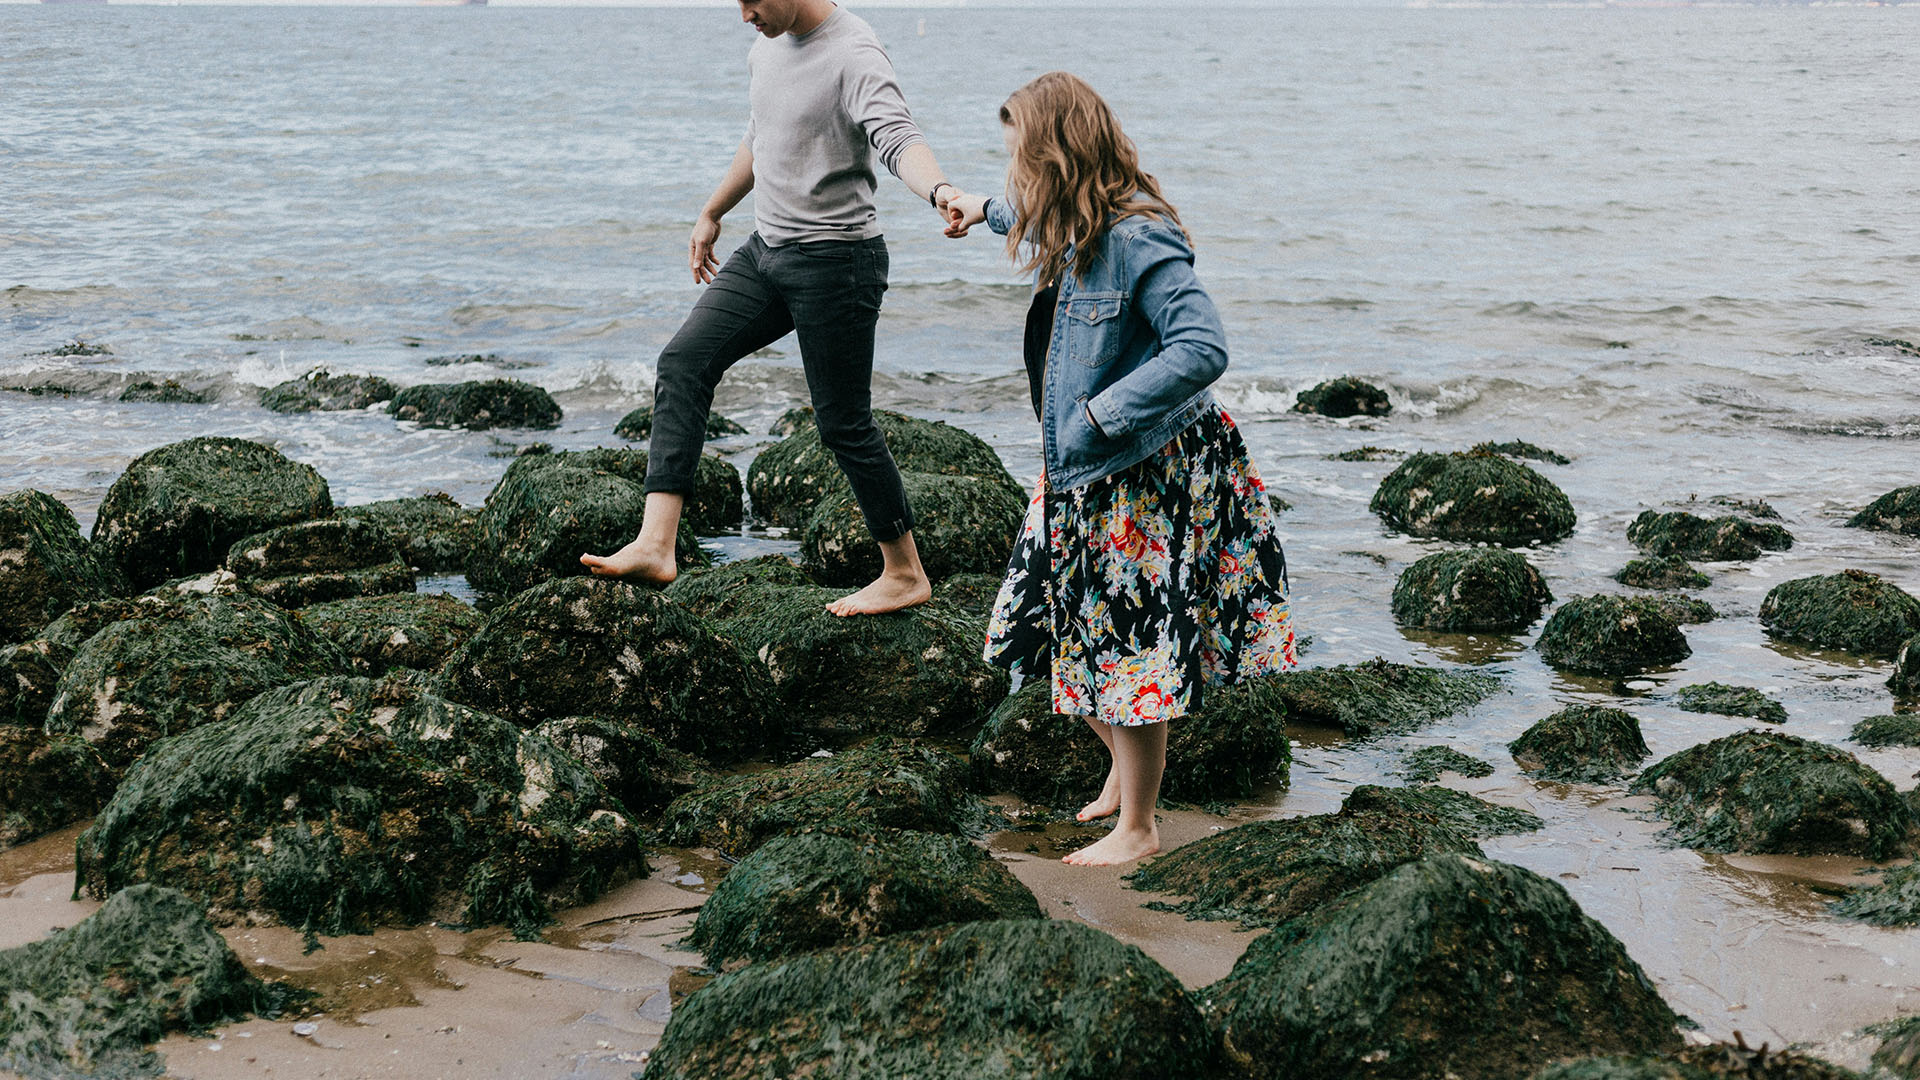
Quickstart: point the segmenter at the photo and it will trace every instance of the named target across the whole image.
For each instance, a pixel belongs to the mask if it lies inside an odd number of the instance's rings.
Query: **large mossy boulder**
[[[449,384],[422,384],[401,389],[388,401],[387,412],[398,420],[418,422],[422,427],[479,430],[498,428],[551,429],[557,426],[562,417],[562,409],[545,389],[519,380],[497,379]]]
[[[645,451],[599,449],[525,456],[515,460],[488,497],[475,522],[474,539],[466,568],[467,579],[479,589],[508,596],[554,579],[587,574],[579,559],[582,553],[611,554],[636,538],[644,518],[646,457]],[[709,558],[699,545],[692,527],[693,512],[681,520],[676,547],[676,558],[682,569],[708,564]]]
[[[1275,675],[1274,691],[1283,703],[1288,719],[1340,727],[1349,737],[1360,738],[1389,733],[1406,733],[1469,708],[1502,689],[1498,677],[1469,670],[1447,670],[1394,663],[1378,658],[1358,664],[1311,668]]]
[[[1907,535],[1920,536],[1920,484],[1893,490],[1879,497],[1845,523],[1846,527],[1878,530],[1903,533]]]
[[[1677,693],[1678,706],[1684,711],[1758,719],[1767,723],[1783,723],[1788,719],[1784,706],[1755,688],[1710,682],[1682,687]]]
[[[1438,854],[1402,866],[1340,900],[1283,925],[1253,942],[1228,976],[1198,994],[1233,1063],[1253,1078],[1356,1077],[1372,1080],[1521,1080],[1549,1062],[1574,1056],[1609,1053],[1655,1053],[1679,1049],[1678,1019],[1617,939],[1583,912],[1560,885],[1520,867],[1460,854]]]
[[[747,487],[757,515],[771,524],[797,528],[806,526],[820,503],[832,496],[852,496],[850,488],[831,451],[821,442],[817,428],[808,416],[791,436],[759,453],[748,470]],[[1014,483],[994,449],[974,434],[942,422],[922,420],[879,409],[873,413],[901,472],[976,477],[1000,488],[1022,507],[1026,504],[1024,492]]]
[[[1895,657],[1894,668],[1887,684],[1894,694],[1901,696],[1920,696],[1920,633],[1903,643]]]
[[[142,597],[135,615],[109,624],[80,645],[63,672],[47,714],[46,729],[51,734],[78,734],[94,745],[114,770],[125,770],[153,741],[227,718],[257,694],[270,688],[346,671],[346,661],[339,651],[286,611],[264,601],[240,595],[181,598]]]
[[[284,526],[240,539],[229,550],[224,564],[248,593],[288,608],[355,597],[414,592],[414,575],[393,534],[381,525],[359,518],[330,518]]]
[[[936,582],[954,574],[1005,572],[1027,504],[999,478],[942,475],[908,471],[900,474],[914,516],[913,537],[925,571]],[[808,570],[821,582],[841,586],[862,585],[880,576],[883,560],[859,505],[850,491],[830,493],[820,500],[801,533],[801,552]]]
[[[1638,515],[1628,528],[1627,539],[1648,556],[1711,561],[1741,561],[1758,559],[1764,551],[1788,551],[1794,542],[1791,534],[1781,525],[1731,515],[1707,518],[1682,511],[1662,512],[1647,510]]]
[[[1679,845],[1707,851],[1760,854],[1853,855],[1877,861],[1914,852],[1920,837],[1920,822],[1886,778],[1838,748],[1780,733],[1750,730],[1698,745],[1668,757],[1643,772],[1630,789],[1637,794],[1651,794],[1659,798],[1658,813],[1672,824],[1667,834]]]
[[[569,717],[543,722],[533,731],[579,760],[633,814],[653,818],[676,798],[715,780],[715,773],[698,757],[673,749],[635,725],[601,717]]]
[[[471,606],[444,594],[406,593],[366,596],[309,606],[301,611],[301,622],[340,649],[357,675],[380,675],[395,667],[435,672],[484,623],[484,617]]]
[[[390,381],[379,376],[346,374],[334,375],[320,368],[279,383],[261,392],[260,404],[269,411],[294,414],[321,411],[361,410],[392,399],[398,390]]]
[[[621,438],[632,441],[644,441],[650,439],[653,423],[654,410],[652,406],[643,406],[634,409],[624,415],[614,428],[614,434]],[[730,436],[747,434],[747,430],[740,424],[716,412],[709,411],[704,431],[706,439],[715,439]]]
[[[843,589],[818,587],[786,557],[772,554],[682,576],[665,595],[700,615],[766,665],[778,694],[778,708],[787,729],[825,733],[906,735],[946,733],[972,725],[1007,694],[1008,676],[980,657],[986,622],[939,601],[891,614],[846,618],[827,612],[825,604],[845,594]]]
[[[338,677],[272,690],[253,699],[227,723],[202,728],[158,744],[128,774],[113,799],[77,843],[78,877],[96,897],[142,881],[178,887],[222,919],[272,918],[315,934],[361,933],[379,925],[410,925],[430,918],[473,925],[506,924],[525,937],[550,921],[552,907],[583,903],[624,878],[645,875],[639,834],[585,766],[546,741],[486,713],[445,701],[402,682]]]
[[[134,589],[146,589],[174,577],[211,570],[220,565],[234,541],[287,524],[329,516],[333,507],[327,482],[311,467],[291,461],[272,447],[242,439],[204,436],[160,447],[136,458],[110,488],[100,508],[92,534],[97,554],[120,568]]]
[[[1768,591],[1758,616],[1770,635],[1807,645],[1893,659],[1907,639],[1920,633],[1920,600],[1873,574],[1851,568],[1838,574],[1808,577],[1785,582]]]
[[[987,809],[968,792],[966,764],[943,750],[911,742],[881,740],[865,746],[768,770],[723,778],[675,800],[664,813],[656,831],[661,844],[684,847],[707,846],[739,859],[777,835],[811,827],[833,827],[863,831],[894,828],[953,835],[980,834],[987,821]]]
[[[1692,650],[1671,611],[1654,598],[1593,595],[1572,598],[1555,611],[1543,627],[1536,644],[1543,659],[1552,667],[1579,673],[1605,675],[1625,675],[1674,664],[1690,656]]]
[[[1392,610],[1397,623],[1430,630],[1514,632],[1529,626],[1553,598],[1541,575],[1522,555],[1502,548],[1474,548],[1430,554],[1403,571],[1392,593]]]
[[[1170,722],[1166,765],[1161,791],[1166,798],[1193,801],[1246,798],[1266,784],[1286,785],[1292,757],[1286,731],[1286,710],[1271,676],[1205,691],[1200,709]],[[987,792],[1011,791],[1032,802],[1055,807],[1077,806],[1099,794],[1110,766],[1110,758],[1084,716],[1054,714],[1048,678],[1032,678],[991,712],[972,744],[970,756],[977,786]]]
[[[0,1069],[38,1078],[160,1075],[162,1062],[144,1047],[173,1031],[197,1032],[254,1013],[275,1014],[290,995],[285,988],[263,983],[249,973],[197,904],[176,890],[140,885],[116,893],[94,914],[47,938],[0,952],[0,984],[7,990],[7,1008],[0,1011]]]
[[[678,1005],[647,1070],[648,1080],[736,1080],[772,1076],[830,1076],[840,1080],[979,1080],[986,1077],[1019,1077],[1031,1080],[1201,1080],[1218,1075],[1218,1048],[1179,981],[1142,951],[1078,922],[1036,920],[995,920],[942,927],[755,964],[722,976]]]
[[[1392,408],[1389,396],[1385,390],[1359,379],[1344,376],[1335,379],[1323,381],[1309,389],[1297,393],[1293,411],[1339,418],[1358,416],[1384,417],[1391,414]]]
[[[1631,560],[1613,576],[1615,580],[1632,587],[1652,590],[1693,589],[1707,588],[1712,580],[1681,557],[1664,556]]]
[[[72,735],[51,737],[38,728],[0,725],[0,851],[94,815],[112,792],[112,775],[97,751],[84,740]]]
[[[424,496],[380,501],[335,509],[336,517],[366,520],[387,528],[400,546],[408,563],[418,573],[433,574],[465,571],[471,548],[478,509],[463,507],[445,493],[435,492]]]
[[[764,745],[775,697],[763,666],[701,618],[652,590],[625,582],[601,578],[565,578],[521,593],[499,608],[449,659],[437,677],[438,693],[530,728],[546,720],[591,715],[634,724],[669,745],[720,762],[736,761]]]
[[[72,512],[59,500],[30,488],[0,497],[0,645],[25,641],[77,603],[107,597],[123,591],[125,585],[116,566],[98,559],[81,533]]]
[[[1506,548],[1557,541],[1572,533],[1577,519],[1569,499],[1557,486],[1530,468],[1493,453],[1415,453],[1383,479],[1369,506],[1388,526],[1411,535],[1462,543],[1485,543]]]
[[[1533,724],[1507,747],[1522,770],[1540,779],[1565,782],[1609,782],[1632,774],[1649,753],[1636,717],[1623,710],[1604,706],[1571,705]]]
[[[1038,919],[1044,915],[1032,892],[981,847],[957,836],[887,829],[870,834],[806,831],[775,838],[733,866],[703,906],[687,942],[717,970],[737,961],[761,961],[943,925],[999,919]]]

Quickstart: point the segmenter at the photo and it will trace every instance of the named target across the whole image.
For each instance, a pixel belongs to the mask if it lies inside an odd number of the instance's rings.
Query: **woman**
[[[1279,670],[1295,663],[1283,557],[1261,483],[1236,427],[1208,390],[1228,363],[1217,310],[1194,276],[1189,237],[1103,99],[1078,77],[1055,71],[1013,93],[999,111],[1010,159],[1006,196],[987,199],[947,190],[948,236],[961,236],[981,221],[1006,237],[1009,255],[1037,284],[1027,322],[1026,357],[1034,406],[1042,425],[1043,473],[991,618],[986,658],[1027,676],[1049,675],[1054,712],[1084,716],[1110,752],[1111,767],[1101,794],[1077,815],[1083,821],[1120,813],[1112,833],[1063,859],[1077,865],[1108,865],[1137,859],[1160,849],[1154,811],[1165,761],[1168,724],[1200,706],[1203,689]]]

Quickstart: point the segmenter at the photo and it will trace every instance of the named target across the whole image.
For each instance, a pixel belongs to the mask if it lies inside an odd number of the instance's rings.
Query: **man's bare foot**
[[[884,574],[863,589],[826,605],[827,611],[840,616],[881,614],[900,610],[925,603],[931,599],[931,586],[924,574],[898,576]]]
[[[624,578],[661,585],[669,584],[677,578],[677,564],[671,550],[663,556],[649,547],[643,546],[637,538],[609,556],[581,555],[580,562],[596,575]]]
[[[1085,805],[1076,815],[1076,821],[1087,822],[1108,816],[1118,811],[1121,805],[1121,794],[1120,783],[1117,773],[1111,769],[1100,794],[1094,801]]]
[[[1144,831],[1115,829],[1106,836],[1093,844],[1064,856],[1061,862],[1082,866],[1098,866],[1115,865],[1133,861],[1158,852],[1160,847],[1156,825]]]

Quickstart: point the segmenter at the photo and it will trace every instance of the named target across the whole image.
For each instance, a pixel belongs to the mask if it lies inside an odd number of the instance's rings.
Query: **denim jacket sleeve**
[[[1157,224],[1130,234],[1125,241],[1127,273],[1133,278],[1132,303],[1153,328],[1160,342],[1160,352],[1086,402],[1102,434],[1117,439],[1159,419],[1210,386],[1225,371],[1228,361],[1224,331],[1216,308],[1193,272],[1193,253],[1176,227]]]
[[[1017,217],[1005,196],[995,196],[988,199],[985,207],[986,223],[993,232],[1000,235],[1005,235],[1017,224]]]

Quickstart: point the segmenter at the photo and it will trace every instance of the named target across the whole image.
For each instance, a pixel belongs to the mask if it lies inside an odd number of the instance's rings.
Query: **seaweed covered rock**
[[[815,424],[813,406],[798,406],[785,410],[769,428],[768,434],[778,438],[785,439]],[[885,410],[876,410],[876,417],[885,413]]]
[[[1719,614],[1709,602],[1683,594],[1665,593],[1644,599],[1666,613],[1678,625],[1684,626],[1707,623],[1719,618]]]
[[[760,961],[949,924],[997,919],[1039,919],[1043,913],[1032,892],[982,848],[958,836],[890,830],[868,834],[807,831],[775,838],[733,866],[703,906],[687,942],[717,970],[739,960]]]
[[[618,550],[636,537],[644,517],[646,456],[644,451],[599,449],[525,456],[515,460],[488,497],[475,522],[474,540],[465,572],[476,588],[502,594],[516,593],[550,580],[588,573],[578,558],[583,553],[607,554]],[[705,565],[709,560],[693,534],[691,504],[689,513],[682,519],[675,547],[680,568]]]
[[[1678,705],[1684,711],[1751,718],[1770,723],[1784,723],[1788,717],[1784,706],[1757,689],[1712,682],[1685,686],[1678,691]]]
[[[330,518],[284,526],[240,539],[229,549],[225,565],[247,592],[286,608],[362,596],[414,592],[414,576],[392,533],[379,524],[359,518]]]
[[[1027,504],[1001,478],[943,475],[906,471],[901,477],[914,516],[913,537],[927,575],[936,581],[957,573],[992,573],[1006,570]],[[823,583],[844,586],[862,585],[878,576],[882,568],[881,553],[850,490],[823,495],[805,525],[801,537],[802,556],[809,571]]]
[[[112,776],[96,750],[82,739],[72,735],[50,737],[41,729],[16,726],[0,726],[0,851],[93,815],[105,802],[112,790]]]
[[[989,619],[1004,580],[1004,571],[997,573],[966,573],[953,575],[936,584],[933,591],[935,601],[945,603],[962,612],[983,622]]]
[[[1532,1080],[1713,1080],[1711,1074],[1669,1058],[1624,1056],[1589,1057],[1552,1065],[1535,1074]]]
[[[1614,580],[1632,587],[1653,590],[1686,589],[1699,589],[1709,587],[1711,579],[1682,558],[1669,556],[1631,560],[1614,575]]]
[[[422,384],[401,389],[388,401],[387,412],[402,421],[417,421],[422,427],[479,430],[498,428],[550,429],[558,426],[563,411],[545,389],[520,380],[496,379],[448,384]]]
[[[361,410],[392,399],[397,391],[393,383],[379,376],[346,374],[334,375],[323,369],[316,369],[304,375],[281,382],[261,392],[260,404],[269,411],[294,414],[321,411]]]
[[[336,509],[336,517],[366,520],[389,529],[412,569],[420,573],[431,574],[464,571],[470,553],[478,510],[462,506],[445,493],[435,492],[424,496],[381,501]]]
[[[1287,781],[1291,758],[1285,723],[1286,713],[1271,676],[1206,691],[1200,709],[1176,721],[1168,728],[1168,752],[1161,792],[1166,798],[1195,801],[1248,797],[1264,784]],[[1109,757],[1083,717],[1053,713],[1048,679],[1036,677],[994,708],[969,751],[978,787],[987,791],[1011,791],[1032,802],[1060,807],[1083,803],[1099,794],[1109,769]]]
[[[274,1014],[290,994],[251,976],[196,903],[174,890],[140,884],[117,893],[88,918],[47,938],[0,953],[0,984],[8,988],[8,1007],[0,1013],[0,1069],[37,1077],[158,1075],[161,1063],[144,1047],[170,1031],[197,1031],[253,1013]]]
[[[195,404],[206,404],[214,400],[216,396],[211,390],[194,390],[169,377],[161,382],[144,380],[128,385],[117,398],[124,403]]]
[[[1394,663],[1377,658],[1360,664],[1303,669],[1274,676],[1274,691],[1284,704],[1286,715],[1292,721],[1307,721],[1341,727],[1348,736],[1362,738],[1378,734],[1408,732],[1471,707],[1501,689],[1499,678],[1475,671],[1453,671]]]
[[[1353,377],[1341,377],[1321,382],[1307,390],[1297,393],[1293,411],[1342,418],[1359,415],[1383,417],[1391,414],[1392,408],[1388,394],[1383,389]]]
[[[714,773],[698,758],[671,748],[633,724],[597,717],[569,717],[542,723],[534,731],[585,764],[604,787],[634,814],[649,816],[657,814],[678,797],[714,780]]]
[[[1501,548],[1471,548],[1437,553],[1421,558],[1401,574],[1391,596],[1393,616],[1403,625],[1442,631],[1518,631],[1533,623],[1553,597],[1538,571],[1520,554]]]
[[[0,726],[19,725],[41,728],[53,698],[60,674],[71,657],[73,651],[56,649],[46,638],[35,638],[19,644],[0,647]]]
[[[1469,778],[1479,778],[1491,775],[1493,771],[1492,765],[1446,746],[1424,746],[1409,752],[1403,759],[1397,774],[1413,785],[1436,783],[1443,772],[1453,772]]]
[[[345,655],[355,674],[378,675],[396,667],[436,672],[456,649],[481,626],[485,618],[471,606],[446,595],[408,592],[355,598],[310,606],[301,611],[302,623],[333,644]]]
[[[272,447],[242,439],[204,436],[161,447],[137,457],[110,488],[100,508],[92,534],[97,554],[122,569],[133,589],[145,589],[180,575],[204,572],[219,566],[234,542],[252,534],[296,522],[329,516],[333,507],[327,483],[312,467],[291,461]]]
[[[530,727],[550,719],[593,715],[634,724],[669,745],[717,761],[736,761],[764,744],[773,694],[763,667],[703,619],[652,590],[616,579],[575,577],[558,580],[521,593],[502,606],[451,656],[435,681],[443,696]]]
[[[823,758],[810,758],[773,770],[723,778],[675,800],[664,813],[656,831],[661,843],[679,847],[709,846],[735,858],[743,857],[777,835],[805,828],[830,826],[862,830],[894,828],[964,836],[983,830],[987,809],[967,791],[967,767],[947,752],[917,743],[882,740]]]
[[[1653,598],[1594,595],[1573,598],[1556,610],[1543,627],[1536,644],[1543,659],[1552,667],[1575,672],[1605,675],[1629,674],[1676,663],[1690,656],[1692,651],[1674,616]]]
[[[883,615],[844,618],[827,612],[825,604],[843,595],[845,590],[819,587],[784,556],[770,555],[681,576],[665,595],[712,622],[716,629],[762,660],[770,671],[786,729],[847,734],[915,734],[948,732],[971,725],[1007,694],[1008,675],[980,657],[980,644],[986,637],[986,621],[937,602]]]
[[[1706,518],[1683,511],[1661,512],[1647,510],[1638,515],[1628,528],[1627,539],[1648,556],[1713,561],[1741,561],[1758,559],[1764,551],[1783,551],[1792,548],[1793,538],[1784,527],[1773,523],[1732,516]]]
[[[1378,785],[1360,785],[1352,790],[1342,804],[1343,813],[1384,815],[1413,815],[1450,828],[1470,838],[1483,838],[1536,831],[1545,827],[1542,819],[1528,811],[1487,802],[1464,792],[1435,786],[1393,787]]]
[[[1887,869],[1877,883],[1855,888],[1828,908],[1833,914],[1882,926],[1920,926],[1920,864],[1908,864],[1903,866]]]
[[[1889,677],[1887,684],[1894,694],[1901,696],[1920,696],[1920,633],[1903,643],[1895,657],[1893,673]]]
[[[1643,772],[1630,789],[1637,794],[1651,794],[1659,798],[1658,813],[1672,824],[1667,833],[1676,843],[1699,850],[1758,854],[1855,855],[1876,861],[1913,852],[1920,835],[1920,821],[1884,777],[1838,748],[1780,733],[1750,730],[1698,745],[1668,757]]]
[[[851,491],[831,451],[821,442],[817,427],[809,420],[784,440],[759,453],[748,470],[747,487],[757,514],[771,524],[792,527],[806,527],[819,503],[831,496],[851,496]],[[974,434],[942,422],[922,420],[883,410],[873,413],[901,472],[976,477],[1004,490],[1023,508],[1026,496],[1008,474],[994,449]],[[922,509],[914,503],[916,515]]]
[[[236,595],[177,599],[143,598],[135,616],[111,623],[81,644],[62,674],[47,714],[46,729],[51,734],[76,733],[96,746],[109,765],[123,771],[156,740],[228,717],[255,695],[272,687],[343,672],[347,664],[338,650],[303,625],[295,615],[255,598]]]
[[[113,595],[125,587],[117,567],[97,558],[81,534],[72,512],[57,499],[29,488],[0,497],[0,644],[26,641],[75,604]]]
[[[1552,1066],[1536,1074],[1535,1080],[1861,1080],[1861,1074],[1788,1047],[1771,1051],[1764,1042],[1760,1048],[1750,1047],[1736,1030],[1734,1042],[1690,1045],[1666,1057],[1620,1056],[1590,1058]],[[1875,1051],[1874,1063],[1889,1068],[1896,1067]]]
[[[1369,506],[1390,527],[1415,536],[1510,547],[1553,542],[1572,533],[1577,519],[1569,499],[1556,485],[1528,467],[1498,455],[1483,453],[1416,453],[1383,479]]]
[[[614,434],[621,438],[633,441],[649,440],[652,431],[654,410],[652,406],[643,406],[626,413],[614,427]],[[710,439],[747,434],[747,430],[741,425],[716,412],[709,411],[705,427],[705,438]]]
[[[493,716],[443,700],[400,682],[338,677],[275,689],[253,699],[227,723],[207,726],[158,744],[126,777],[113,799],[77,842],[78,876],[93,895],[102,897],[137,881],[179,887],[222,919],[271,917],[313,933],[335,935],[434,918],[477,925],[505,923],[524,936],[551,921],[551,907],[582,903],[629,876],[645,875],[638,833],[588,769],[552,744]]]
[[[1571,705],[1535,723],[1507,746],[1519,767],[1541,779],[1566,782],[1608,782],[1630,775],[1650,753],[1636,718],[1624,710],[1604,706]]]
[[[1920,600],[1873,574],[1851,568],[1838,574],[1808,577],[1785,582],[1768,591],[1758,614],[1769,635],[1808,645],[1888,658],[1895,657],[1907,639],[1920,633]]]
[[[1880,748],[1890,746],[1920,746],[1920,714],[1908,713],[1870,716],[1860,721],[1851,730],[1849,738],[1861,745],[1871,748]]]
[[[1363,1077],[1373,1080],[1520,1080],[1556,1058],[1603,1053],[1655,1053],[1678,1049],[1677,1018],[1615,937],[1582,912],[1559,884],[1513,865],[1457,854],[1439,854],[1401,866],[1335,904],[1300,917],[1253,941],[1230,975],[1199,993],[1210,1022],[1222,1033],[1228,1057],[1252,1078]]]
[[[1490,453],[1510,458],[1536,460],[1558,465],[1567,465],[1571,463],[1571,458],[1552,450],[1544,448],[1523,440],[1511,440],[1497,443],[1488,441],[1477,444],[1469,450],[1473,453]]]
[[[1920,484],[1893,490],[1879,497],[1845,523],[1847,527],[1897,532],[1920,537]]]
[[[751,965],[718,978],[677,1006],[646,1071],[648,1080],[736,1080],[773,1075],[834,1077],[838,1080],[966,1080],[1014,1076],[1039,1080],[1157,1080],[1168,1077],[1206,1078],[1217,1074],[1218,1049],[1179,980],[1143,953],[1079,922],[995,919],[943,927]]]

